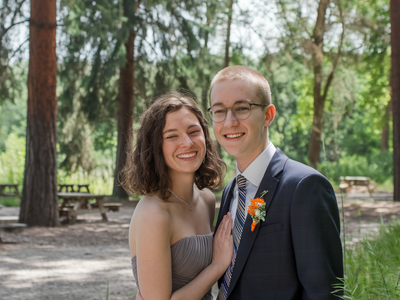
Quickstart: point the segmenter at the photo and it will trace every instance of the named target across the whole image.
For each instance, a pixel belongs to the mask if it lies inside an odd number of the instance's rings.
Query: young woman
[[[212,299],[211,290],[214,283],[224,274],[232,259],[233,245],[231,232],[232,222],[230,215],[226,215],[214,238],[212,233],[215,207],[215,196],[208,188],[214,188],[222,184],[224,164],[215,151],[206,120],[191,94],[174,91],[160,96],[143,115],[136,137],[136,145],[133,151],[129,151],[126,165],[123,171],[123,186],[128,192],[144,195],[139,202],[132,217],[129,233],[129,242],[132,259],[132,267],[139,293],[137,299],[153,300],[176,299]]]

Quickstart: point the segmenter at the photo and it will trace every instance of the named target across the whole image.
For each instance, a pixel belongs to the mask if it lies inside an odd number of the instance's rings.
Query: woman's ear
[[[275,116],[275,114],[276,110],[274,105],[272,104],[270,104],[267,108],[267,109],[265,113],[265,118],[266,116],[264,127],[268,127],[272,122]]]

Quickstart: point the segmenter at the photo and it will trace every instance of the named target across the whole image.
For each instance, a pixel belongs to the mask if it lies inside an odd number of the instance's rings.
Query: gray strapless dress
[[[213,233],[205,235],[197,235],[183,238],[176,243],[171,247],[172,275],[172,292],[176,291],[191,281],[206,267],[212,262],[212,249]],[[137,269],[136,256],[131,259],[132,268],[138,291],[140,291],[137,273]],[[212,300],[212,295],[211,290],[201,299],[204,300]]]

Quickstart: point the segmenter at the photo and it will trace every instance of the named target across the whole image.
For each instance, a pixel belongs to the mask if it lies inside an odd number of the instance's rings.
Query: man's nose
[[[232,109],[229,109],[228,108],[226,117],[224,121],[224,126],[229,127],[236,126],[238,124],[238,120],[233,113]]]

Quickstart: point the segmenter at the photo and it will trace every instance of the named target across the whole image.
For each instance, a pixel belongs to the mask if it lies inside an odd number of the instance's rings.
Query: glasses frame
[[[225,121],[227,116],[228,110],[229,109],[231,109],[233,116],[238,120],[246,120],[251,114],[251,112],[252,106],[263,107],[269,106],[267,105],[254,103],[245,101],[235,103],[232,107],[225,107],[222,105],[214,105],[208,108],[207,110],[212,121],[216,123],[221,123]],[[242,119],[237,117],[232,109],[235,106],[239,104],[244,104],[242,103],[249,104],[250,106],[250,112],[248,116],[246,118]],[[220,106],[224,108],[225,110],[225,116],[223,120],[218,122],[213,120],[212,111],[211,111],[214,106]]]

